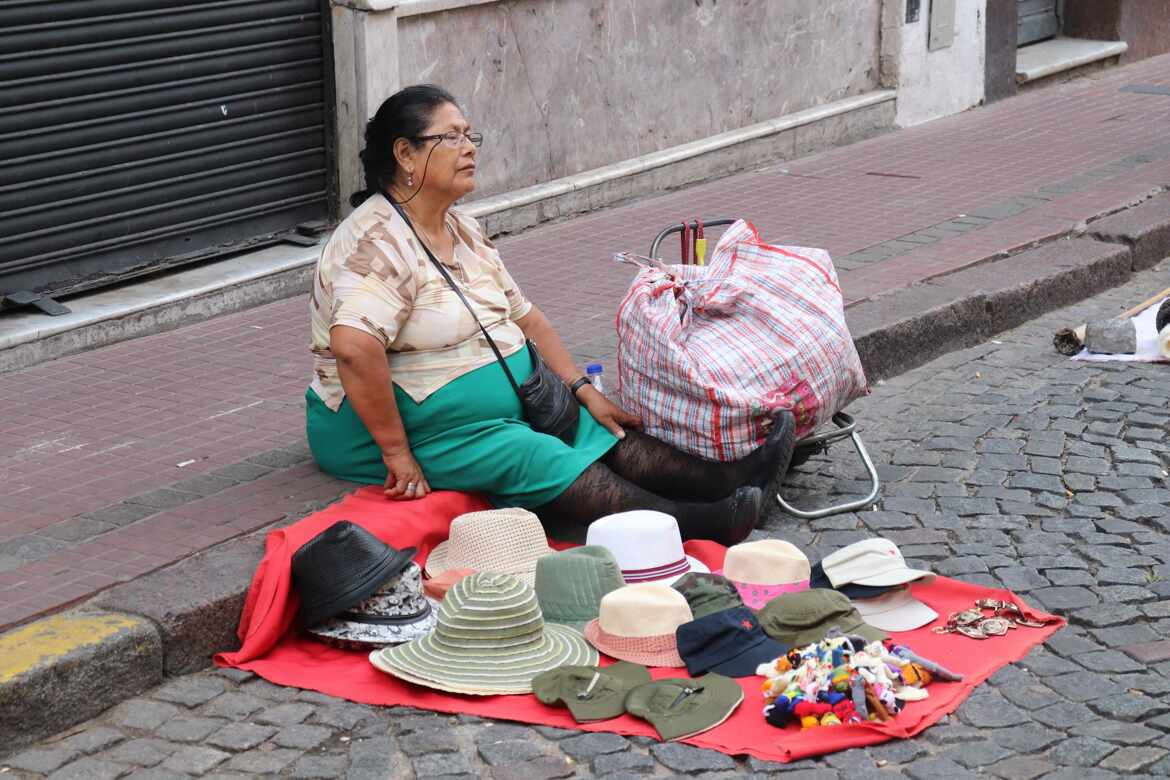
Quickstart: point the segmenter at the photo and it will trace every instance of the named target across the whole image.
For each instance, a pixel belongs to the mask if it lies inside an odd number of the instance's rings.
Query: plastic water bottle
[[[603,367],[601,363],[594,362],[586,365],[586,375],[590,382],[599,393],[604,393],[603,384]]]

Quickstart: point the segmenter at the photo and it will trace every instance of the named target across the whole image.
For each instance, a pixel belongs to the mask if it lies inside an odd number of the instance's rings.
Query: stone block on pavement
[[[225,692],[227,683],[222,678],[211,675],[196,675],[176,679],[169,682],[151,694],[152,698],[192,707],[202,704]]]
[[[1144,664],[1152,664],[1170,660],[1170,639],[1137,643],[1121,646],[1118,649],[1140,662]]]
[[[0,761],[0,765],[10,768],[42,774],[49,774],[61,766],[79,757],[79,752],[57,746],[34,747]]]
[[[650,749],[655,758],[669,769],[682,773],[692,773],[702,771],[713,771],[735,769],[736,765],[731,757],[716,751],[674,742],[653,745]]]
[[[114,780],[126,773],[128,767],[92,757],[85,757],[62,767],[49,775],[49,780]]]
[[[198,775],[206,773],[230,757],[229,753],[203,746],[184,746],[176,751],[163,762],[162,767],[177,772]]]
[[[160,683],[162,676],[162,647],[158,633],[148,620],[125,614],[74,611],[56,615],[19,627],[0,636],[0,655],[8,668],[0,683],[0,744],[14,750],[85,720],[126,699]]]
[[[602,732],[594,732],[562,740],[557,744],[566,754],[581,762],[586,762],[600,755],[629,750],[630,743],[627,738],[617,734]]]

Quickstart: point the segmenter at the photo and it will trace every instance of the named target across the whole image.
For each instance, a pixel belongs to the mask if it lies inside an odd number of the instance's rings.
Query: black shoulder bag
[[[531,373],[522,384],[518,385],[504,358],[490,335],[479,320],[469,302],[443,265],[438,260],[418,234],[413,225],[399,204],[391,201],[394,207],[415,235],[430,260],[470,313],[494,354],[520,401],[525,417],[534,430],[554,436],[571,445],[575,439],[579,415],[579,404],[568,387],[545,363],[531,340],[526,340],[533,368]]]

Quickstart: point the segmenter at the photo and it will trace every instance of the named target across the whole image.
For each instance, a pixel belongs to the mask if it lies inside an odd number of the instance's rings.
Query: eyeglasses
[[[475,147],[480,147],[483,141],[483,137],[482,133],[476,132],[464,132],[452,130],[445,133],[428,135],[416,136],[416,140],[440,140],[450,147],[457,148],[462,145],[464,138]]]

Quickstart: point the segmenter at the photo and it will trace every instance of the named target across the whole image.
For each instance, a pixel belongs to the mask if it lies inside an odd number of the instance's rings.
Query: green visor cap
[[[886,637],[885,632],[867,625],[845,595],[835,590],[823,589],[811,589],[800,592],[782,594],[768,602],[758,614],[760,625],[767,634],[777,640],[797,648],[823,640],[832,628],[837,628],[843,635],[858,635],[869,641],[883,641]]]
[[[595,545],[576,547],[541,557],[537,560],[534,585],[540,607],[546,622],[569,625],[580,629],[588,622],[598,617],[600,602],[604,595],[625,585],[619,565],[613,555],[607,548]]]
[[[683,576],[671,586],[680,592],[686,599],[691,608],[694,619],[698,619],[707,615],[729,609],[744,607],[744,603],[735,586],[731,581],[719,574],[693,572]]]
[[[663,740],[670,741],[702,733],[722,723],[732,714],[744,698],[743,689],[735,680],[713,673],[696,678],[676,678],[664,679],[643,685],[630,692],[626,699],[626,712],[650,722]]]
[[[633,689],[650,682],[651,678],[647,668],[629,662],[621,661],[605,667],[581,666],[563,666],[541,674],[533,679],[533,692],[542,703],[549,705],[565,703],[576,721],[580,723],[610,719],[625,714],[624,702],[627,694]]]

